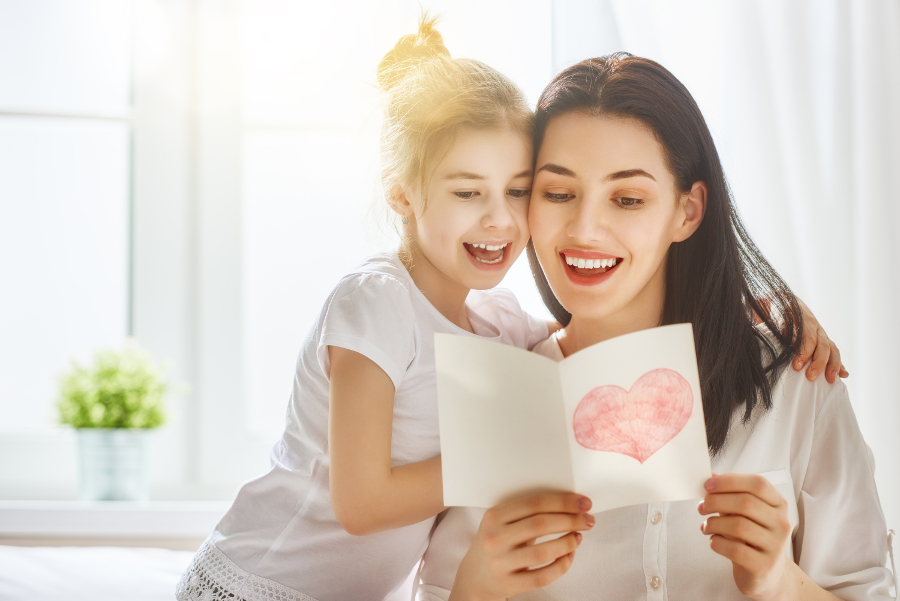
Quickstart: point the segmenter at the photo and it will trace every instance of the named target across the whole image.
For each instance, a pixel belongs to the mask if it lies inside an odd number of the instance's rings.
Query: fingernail
[[[703,514],[704,505],[704,501],[700,501],[697,508],[699,513]]]
[[[586,514],[584,519],[586,524],[590,529],[591,526],[592,528],[595,523],[595,517],[589,514]]]
[[[701,523],[700,526],[701,533],[705,534],[706,521],[705,521]]]
[[[716,488],[717,483],[716,478],[710,478],[705,482],[704,486],[707,491],[714,491]]]
[[[576,543],[579,544],[580,544],[583,538],[583,536],[580,532],[576,532],[575,535]]]
[[[583,497],[578,500],[578,506],[580,510],[587,511],[592,507],[592,503],[590,499],[586,497]]]

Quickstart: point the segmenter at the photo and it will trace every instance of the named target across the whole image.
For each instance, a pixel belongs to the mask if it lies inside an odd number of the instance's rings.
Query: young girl
[[[452,507],[437,526],[425,557],[419,599],[504,599],[522,592],[516,599],[889,599],[892,577],[886,566],[887,533],[874,482],[872,458],[860,433],[843,383],[810,382],[785,368],[797,352],[797,300],[752,243],[737,218],[710,133],[691,95],[667,70],[652,61],[621,54],[581,62],[558,75],[541,96],[536,113],[537,159],[530,216],[535,276],[549,306],[565,327],[534,350],[558,360],[601,340],[660,325],[690,321],[693,325],[710,453],[715,474],[707,483],[704,500],[640,505],[589,515],[590,500],[575,494],[536,495],[485,510]],[[537,537],[560,533],[565,535],[537,544]],[[759,306],[759,297],[770,299],[771,311]],[[581,264],[580,259],[604,261],[602,266]]]
[[[379,82],[388,97],[382,139],[386,197],[402,223],[402,252],[375,256],[344,277],[329,296],[299,355],[285,432],[271,452],[272,470],[242,486],[233,504],[195,558],[179,585],[177,599],[316,600],[384,599],[405,581],[424,551],[435,515],[443,510],[433,349],[434,332],[479,336],[529,349],[549,334],[548,325],[525,314],[507,291],[475,292],[496,287],[528,241],[527,213],[532,175],[532,113],[519,89],[502,75],[478,61],[451,59],[431,21],[424,21],[416,35],[404,36],[379,64]]]
[[[195,558],[178,587],[178,599],[313,600],[384,599],[402,584],[425,550],[435,515],[443,510],[432,334],[442,332],[484,337],[529,349],[549,334],[548,325],[525,314],[508,291],[484,291],[497,285],[528,240],[527,214],[532,175],[532,115],[521,92],[508,79],[478,61],[451,59],[431,21],[424,21],[415,36],[405,36],[379,65],[379,82],[388,96],[382,139],[385,196],[402,223],[403,247],[399,253],[374,256],[342,279],[330,295],[299,354],[285,432],[271,452],[272,470],[241,487],[233,504]],[[840,361],[822,336],[812,368],[836,370]]]

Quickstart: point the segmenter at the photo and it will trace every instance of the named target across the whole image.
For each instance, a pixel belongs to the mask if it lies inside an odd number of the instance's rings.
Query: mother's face
[[[664,151],[651,130],[635,119],[609,116],[597,117],[582,113],[568,113],[551,120],[538,153],[529,218],[532,238],[539,261],[557,298],[575,318],[602,319],[613,317],[619,320],[637,319],[643,322],[660,319],[664,299],[665,260],[670,243],[688,238],[700,223],[705,202],[705,186],[699,181],[690,192],[678,192],[673,176],[666,165]]]

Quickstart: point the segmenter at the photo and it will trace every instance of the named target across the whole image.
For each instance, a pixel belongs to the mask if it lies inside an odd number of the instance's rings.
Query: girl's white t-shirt
[[[383,599],[403,583],[425,551],[434,518],[410,526],[361,537],[348,535],[336,519],[330,503],[328,442],[329,370],[328,345],[360,352],[381,367],[395,384],[391,450],[392,466],[427,460],[440,454],[434,355],[434,332],[480,337],[529,349],[548,336],[547,324],[525,313],[509,290],[472,291],[466,301],[467,316],[476,334],[463,330],[442,316],[417,288],[396,254],[375,255],[342,279],[329,296],[298,357],[284,434],[271,451],[271,470],[243,485],[232,505],[189,568],[178,590],[198,590],[187,581],[206,579],[247,601],[260,599],[336,601],[355,599]]]

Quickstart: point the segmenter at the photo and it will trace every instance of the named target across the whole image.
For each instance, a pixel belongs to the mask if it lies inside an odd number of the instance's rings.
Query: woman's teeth
[[[566,263],[574,267],[586,269],[607,268],[615,266],[617,261],[615,258],[605,259],[587,259],[565,256]]]

